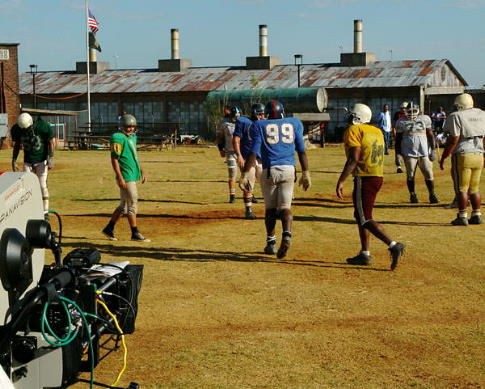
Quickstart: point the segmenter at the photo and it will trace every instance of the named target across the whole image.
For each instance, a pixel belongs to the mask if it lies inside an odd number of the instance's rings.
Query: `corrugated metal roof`
[[[192,67],[179,72],[160,72],[156,69],[106,70],[98,74],[91,74],[91,93],[152,93],[187,92],[207,92],[215,90],[246,90],[256,88],[268,89],[297,87],[297,67],[293,65],[279,65],[270,70],[248,70],[244,67]],[[305,64],[300,66],[300,87],[349,88],[425,86],[437,86],[434,75],[438,74],[446,65],[463,84],[467,85],[465,81],[447,59],[434,60],[377,61],[367,66],[347,67],[336,64]],[[73,71],[48,71],[36,73],[36,94],[72,94],[86,92],[86,74],[77,74]],[[30,94],[32,89],[32,73],[23,73],[20,77],[20,94]]]

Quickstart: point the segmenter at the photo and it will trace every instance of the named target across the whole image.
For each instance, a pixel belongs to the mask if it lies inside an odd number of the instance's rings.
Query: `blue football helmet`
[[[256,103],[251,106],[251,118],[252,120],[256,120],[258,119],[258,115],[266,113],[265,112],[265,107],[264,105],[260,103]]]

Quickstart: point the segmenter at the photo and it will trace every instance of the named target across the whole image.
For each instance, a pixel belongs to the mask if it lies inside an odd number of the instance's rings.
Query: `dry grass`
[[[257,221],[243,220],[243,203],[226,204],[225,166],[214,148],[181,147],[175,150],[142,152],[141,157],[150,180],[139,188],[141,197],[139,223],[142,232],[153,240],[148,244],[132,244],[125,219],[117,228],[118,242],[109,242],[99,233],[116,205],[118,196],[106,151],[63,151],[57,153],[57,166],[50,176],[51,208],[62,214],[64,254],[77,247],[95,246],[102,254],[102,262],[125,260],[145,265],[136,332],[128,337],[128,367],[120,386],[136,380],[143,388],[478,388],[485,387],[484,361],[484,226],[452,227],[449,223],[456,211],[443,208],[452,198],[449,172],[436,171],[437,193],[442,201],[441,205],[409,204],[404,175],[395,174],[391,157],[386,162],[386,178],[374,215],[393,238],[407,244],[406,256],[395,272],[390,272],[386,246],[372,239],[373,266],[367,268],[346,266],[345,258],[358,252],[359,244],[350,201],[337,201],[333,190],[344,161],[342,146],[308,150],[313,182],[310,192],[296,191],[294,203],[294,240],[288,256],[283,261],[261,254],[265,241],[262,203],[256,205]],[[121,353],[115,353],[102,362],[95,371],[97,381],[112,382],[121,366]],[[0,152],[0,170],[9,169],[10,152]],[[418,197],[428,200],[423,180],[418,172]],[[350,179],[345,189],[350,196]]]

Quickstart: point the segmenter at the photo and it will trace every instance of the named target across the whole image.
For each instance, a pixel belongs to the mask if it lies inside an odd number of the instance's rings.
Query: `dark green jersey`
[[[137,138],[135,134],[128,135],[122,132],[117,132],[112,134],[110,142],[111,146],[111,156],[118,159],[121,172],[125,181],[128,182],[137,181],[141,179],[141,170],[137,155],[136,144],[137,146]]]
[[[49,152],[49,143],[54,137],[54,133],[51,125],[43,120],[39,119],[38,118],[30,128],[25,129],[21,129],[18,125],[14,125],[11,130],[12,140],[23,148],[24,154],[24,162],[32,164],[38,163],[46,160]]]

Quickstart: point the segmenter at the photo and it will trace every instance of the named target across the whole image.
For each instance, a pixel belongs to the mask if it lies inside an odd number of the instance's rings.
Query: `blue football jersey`
[[[255,121],[251,127],[250,134],[253,141],[253,145],[251,151],[257,154],[260,153],[262,161],[263,169],[278,165],[296,165],[295,156],[295,151],[300,152],[305,152],[305,146],[303,136],[303,124],[298,118],[289,117],[289,118]]]
[[[240,116],[236,121],[235,127],[234,136],[238,136],[240,139],[240,148],[241,154],[245,160],[251,151],[252,147],[252,140],[250,136],[250,128],[253,123],[252,120],[245,116]],[[257,156],[260,157],[259,153],[257,153]]]

